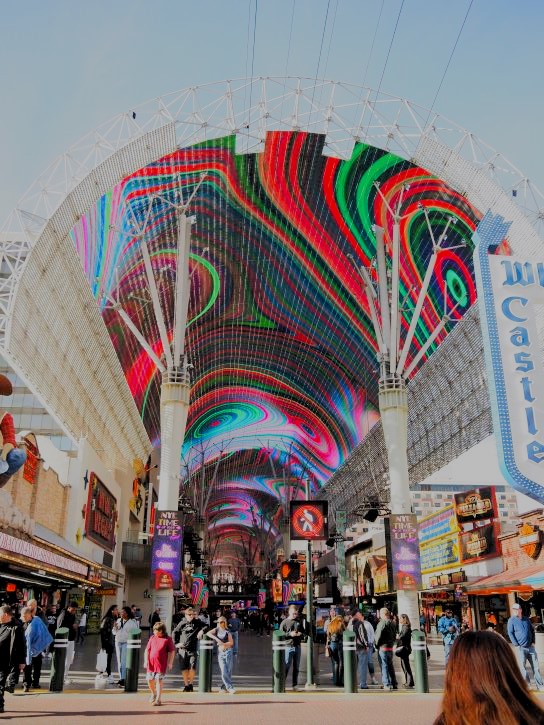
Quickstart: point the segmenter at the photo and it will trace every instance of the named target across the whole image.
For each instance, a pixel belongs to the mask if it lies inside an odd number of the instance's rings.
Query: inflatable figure
[[[13,475],[19,470],[26,460],[26,451],[17,447],[13,418],[11,414],[2,410],[0,405],[0,488],[6,485]],[[0,374],[0,396],[10,396],[13,391],[11,381],[5,376]]]

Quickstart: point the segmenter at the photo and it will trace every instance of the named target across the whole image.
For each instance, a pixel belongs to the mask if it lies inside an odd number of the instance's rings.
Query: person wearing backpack
[[[371,648],[372,644],[369,639],[365,623],[363,614],[357,607],[351,611],[351,620],[348,627],[354,631],[355,639],[359,689],[368,689],[367,678],[369,658],[371,654]]]
[[[383,688],[386,690],[397,690],[398,686],[395,673],[393,661],[393,651],[397,637],[396,627],[392,621],[390,613],[386,607],[380,610],[380,620],[377,626],[375,634],[375,642],[378,649],[382,675]]]

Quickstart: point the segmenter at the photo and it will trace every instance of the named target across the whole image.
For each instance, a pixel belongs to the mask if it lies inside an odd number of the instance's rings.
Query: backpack
[[[356,649],[368,649],[368,643],[364,626],[364,622],[360,621],[354,623],[353,629],[355,636]]]

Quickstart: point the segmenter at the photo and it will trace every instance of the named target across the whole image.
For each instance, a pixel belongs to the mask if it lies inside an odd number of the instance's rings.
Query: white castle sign
[[[542,346],[537,327],[538,313],[543,311],[544,299],[544,261],[531,261],[510,256],[490,254],[504,239],[510,226],[502,217],[487,213],[473,236],[475,244],[474,261],[479,300],[479,306],[495,435],[497,442],[500,466],[504,476],[515,489],[544,504],[544,382],[542,358]]]

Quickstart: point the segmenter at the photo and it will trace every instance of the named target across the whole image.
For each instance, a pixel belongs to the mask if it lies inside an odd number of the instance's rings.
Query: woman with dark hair
[[[126,664],[127,644],[130,632],[139,630],[139,626],[135,619],[130,606],[124,606],[121,610],[119,618],[115,621],[114,630],[116,652],[120,679],[116,684],[120,687],[125,687],[125,682]]]
[[[101,621],[100,629],[101,647],[107,654],[107,666],[106,670],[108,677],[108,682],[111,684],[113,680],[111,672],[111,663],[115,645],[114,634],[114,630],[115,622],[119,615],[118,606],[115,604],[110,606],[106,613]]]
[[[326,645],[328,649],[333,669],[333,685],[338,686],[343,686],[343,634],[346,628],[342,617],[338,615],[333,617],[327,628],[327,641]]]
[[[488,725],[492,723],[503,725],[544,725],[544,712],[532,697],[522,676],[512,650],[504,638],[492,631],[469,631],[461,634],[454,643],[446,670],[444,694],[442,704],[442,712],[433,725]]]
[[[402,670],[404,674],[405,680],[403,687],[408,688],[414,687],[414,681],[409,658],[412,650],[411,645],[411,635],[412,633],[410,620],[407,614],[400,614],[400,632],[397,640],[395,653],[400,658]]]

